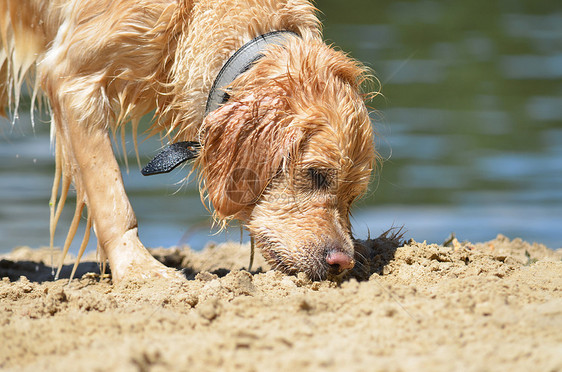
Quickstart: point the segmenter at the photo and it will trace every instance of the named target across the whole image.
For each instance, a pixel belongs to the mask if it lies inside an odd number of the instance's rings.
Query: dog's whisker
[[[357,251],[355,251],[355,255],[359,256],[360,259],[365,260],[366,260],[366,256],[361,253]]]
[[[323,261],[322,263],[323,256],[322,258],[318,256],[312,256],[313,261],[316,261],[316,265],[314,265],[314,268],[316,268],[314,271],[314,276],[317,277],[313,279],[315,280],[322,280],[322,273],[320,272],[320,268],[324,267],[325,263]]]

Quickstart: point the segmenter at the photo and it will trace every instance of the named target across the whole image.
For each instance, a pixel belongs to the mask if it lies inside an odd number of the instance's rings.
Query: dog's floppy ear
[[[281,98],[262,97],[257,101],[253,98],[234,102],[229,102],[208,115],[204,123],[204,143],[199,160],[206,191],[218,217],[222,219],[230,216],[242,218],[242,212],[253,207],[270,181],[280,169],[284,160],[300,138],[299,131],[289,126],[291,120]]]

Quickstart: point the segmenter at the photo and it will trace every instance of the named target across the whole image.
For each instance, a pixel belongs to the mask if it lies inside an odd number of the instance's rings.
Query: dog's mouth
[[[354,267],[355,263],[353,256],[342,250],[329,245],[326,246],[307,244],[296,250],[290,250],[273,242],[266,238],[256,239],[257,245],[261,250],[264,257],[275,271],[277,270],[289,275],[295,275],[302,272],[310,279],[314,281],[320,281],[324,280],[339,281]]]

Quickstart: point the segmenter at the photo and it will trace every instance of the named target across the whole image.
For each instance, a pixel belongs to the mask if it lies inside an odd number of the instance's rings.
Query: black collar
[[[253,64],[263,56],[262,51],[269,45],[277,45],[281,44],[286,40],[288,35],[299,36],[291,31],[284,30],[280,31],[275,31],[260,35],[245,44],[232,55],[223,66],[215,79],[209,94],[206,105],[205,116],[216,109],[222,104],[228,101],[230,95],[224,89],[233,82],[237,77],[251,68]]]
[[[294,31],[284,31],[275,31],[260,35],[245,44],[232,55],[223,66],[216,78],[209,93],[206,105],[205,116],[209,113],[215,110],[222,104],[228,101],[229,95],[225,89],[241,74],[251,68],[254,63],[264,56],[262,52],[268,45],[278,45],[283,43],[289,35],[299,36]],[[185,161],[198,157],[201,145],[197,142],[191,141],[185,141],[172,144],[164,147],[161,152],[154,157],[140,172],[144,175],[151,175],[169,172]]]

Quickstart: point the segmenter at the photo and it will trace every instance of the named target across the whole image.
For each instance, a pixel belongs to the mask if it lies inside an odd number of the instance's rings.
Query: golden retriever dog
[[[33,101],[47,100],[56,159],[56,168],[51,197],[51,241],[71,184],[76,192],[75,214],[63,249],[66,253],[84,214],[86,231],[82,246],[87,242],[91,228],[95,232],[102,261],[109,261],[114,282],[129,278],[180,277],[180,273],[164,266],[151,256],[138,238],[136,217],[127,197],[110,139],[130,124],[136,142],[138,122],[143,115],[154,112],[150,134],[158,134],[168,146],[142,171],[146,174],[164,173],[192,157],[200,180],[202,200],[211,204],[217,221],[240,220],[273,268],[289,273],[304,272],[315,281],[339,275],[354,266],[354,246],[349,216],[352,203],[366,191],[371,174],[377,162],[372,129],[361,86],[367,77],[362,65],[324,43],[314,5],[304,0],[4,0],[0,1],[0,106],[16,113],[22,84],[29,84]]]

